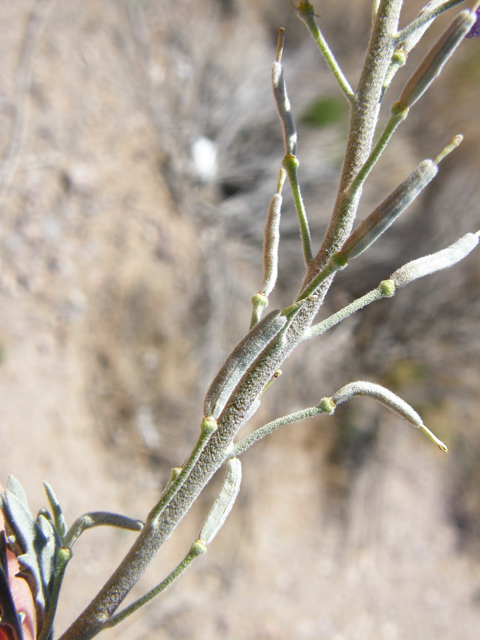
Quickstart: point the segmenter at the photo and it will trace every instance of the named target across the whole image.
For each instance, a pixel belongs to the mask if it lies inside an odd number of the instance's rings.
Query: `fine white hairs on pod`
[[[268,210],[264,233],[263,268],[263,282],[260,292],[268,298],[275,285],[278,273],[278,252],[280,237],[280,223],[282,200],[281,192],[286,175],[284,170],[281,168],[277,188],[277,192],[272,199]]]
[[[398,217],[415,199],[419,194],[435,176],[439,169],[432,160],[424,160],[367,218],[361,222],[351,234],[342,247],[341,253],[346,255],[350,259],[357,257],[374,242],[385,230],[389,228]]]
[[[414,280],[431,274],[435,272],[452,266],[467,256],[477,245],[479,241],[479,231],[476,234],[468,233],[453,244],[446,248],[436,253],[419,258],[404,265],[392,274],[390,278],[395,284],[396,287],[401,287],[406,285]]]
[[[422,96],[442,70],[445,64],[465,37],[470,31],[476,20],[475,12],[466,10],[459,13],[450,25],[440,37],[422,61],[419,66],[409,79],[403,89],[397,104],[400,106],[409,108]]]
[[[438,164],[455,149],[459,146],[463,139],[463,135],[456,135],[433,160],[427,159],[421,162],[417,167],[368,217],[359,224],[346,240],[341,250],[336,255],[348,260],[357,257],[367,249],[382,233],[388,229],[399,216],[417,197],[438,173]]]
[[[213,416],[216,420],[220,415],[238,383],[254,361],[286,324],[287,318],[281,315],[279,310],[274,310],[253,327],[243,340],[237,345],[218,373],[207,392],[204,403],[204,416]]]
[[[326,399],[332,402],[334,406],[351,399],[353,396],[365,396],[372,397],[407,421],[411,425],[423,431],[442,451],[447,452],[447,448],[445,444],[436,437],[424,424],[418,413],[407,403],[394,393],[380,385],[365,381],[357,381],[346,385],[339,390],[330,398]]]
[[[227,464],[227,472],[225,480],[219,495],[215,501],[206,519],[199,535],[199,539],[207,545],[212,541],[224,523],[233,506],[239,491],[242,477],[241,463],[238,458],[231,458]]]

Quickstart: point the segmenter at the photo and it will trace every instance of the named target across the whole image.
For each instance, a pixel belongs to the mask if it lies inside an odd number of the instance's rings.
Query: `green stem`
[[[38,640],[49,640],[51,631],[57,607],[60,590],[67,565],[72,556],[71,549],[62,547],[59,550],[56,557],[56,564],[57,562],[54,581],[46,616]]]
[[[66,534],[63,544],[64,547],[70,549],[82,533],[88,529],[100,526],[110,526],[124,529],[132,531],[141,531],[143,524],[142,522],[125,516],[108,512],[91,512],[80,517],[75,521]]]
[[[262,314],[264,309],[268,306],[268,299],[263,293],[259,292],[252,296],[252,300],[251,301],[253,306],[251,320],[249,330],[251,330],[254,326],[258,324],[261,319]]]
[[[395,292],[395,288],[391,280],[381,282],[379,286],[335,313],[323,321],[311,327],[304,335],[304,340],[310,339],[317,336],[321,335],[333,327],[352,315],[357,311],[365,307],[375,301],[383,298],[393,296]]]
[[[395,39],[398,44],[402,43],[418,30],[424,27],[442,13],[447,10],[465,1],[463,0],[448,0],[443,5],[435,7],[435,8],[429,11],[421,12],[417,18],[399,32],[398,33]]]
[[[405,119],[408,113],[408,108],[398,109],[395,103],[392,108],[392,114],[386,125],[384,130],[367,159],[358,173],[351,185],[348,191],[348,203],[354,200],[357,194],[362,187],[366,179],[381,155],[389,142],[399,124]]]
[[[288,176],[299,222],[305,263],[308,266],[313,257],[311,245],[311,240],[308,221],[297,177],[297,170],[299,162],[296,156],[289,154],[284,157],[282,164],[286,171]]]
[[[302,292],[296,301],[297,303],[307,298],[317,290],[317,288],[331,276],[346,266],[347,260],[335,253],[331,257],[326,266],[322,269]],[[282,313],[287,316],[286,310],[285,309]],[[294,305],[290,306],[294,308]]]
[[[181,471],[174,481],[170,483],[160,500],[148,516],[153,524],[178,492],[189,475],[209,441],[212,434],[217,428],[216,420],[211,416],[202,420],[201,427],[201,432],[198,440],[191,454],[186,462],[183,466]]]
[[[329,46],[314,19],[313,6],[306,3],[300,3],[297,8],[299,17],[306,25],[317,44],[324,57],[326,62],[336,79],[343,94],[347,100],[351,103],[355,94],[337,62]]]
[[[189,552],[185,557],[165,579],[139,599],[103,623],[102,628],[110,628],[115,626],[120,623],[140,608],[149,602],[173,583],[193,562],[198,556],[206,552],[206,546],[202,541],[198,540],[193,543]]]
[[[329,406],[322,402],[320,405],[302,410],[277,419],[259,428],[232,446],[228,451],[228,458],[233,458],[240,455],[254,444],[280,427],[304,419],[326,413],[331,413]]]

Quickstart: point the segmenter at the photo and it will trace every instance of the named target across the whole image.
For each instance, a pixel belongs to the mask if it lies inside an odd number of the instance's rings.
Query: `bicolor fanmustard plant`
[[[382,298],[392,297],[398,289],[417,279],[453,265],[469,254],[478,244],[480,232],[469,233],[451,245],[403,265],[372,290],[317,325],[314,321],[337,271],[345,268],[374,242],[418,196],[438,173],[441,160],[461,143],[462,135],[455,135],[433,158],[424,161],[354,229],[354,223],[364,184],[390,139],[419,99],[430,86],[463,39],[480,35],[480,0],[458,14],[410,76],[397,99],[390,104],[390,116],[383,130],[377,135],[380,110],[394,76],[435,18],[463,0],[431,0],[408,26],[398,29],[403,0],[373,0],[371,35],[357,88],[353,89],[324,38],[314,6],[305,0],[291,3],[318,46],[350,109],[350,122],[338,192],[331,219],[320,247],[314,250],[298,177],[297,138],[293,106],[288,97],[282,60],[285,32],[281,28],[272,73],[273,94],[283,132],[285,155],[280,164],[278,182],[267,213],[264,237],[263,282],[252,298],[253,310],[249,331],[228,357],[206,393],[198,441],[184,464],[175,468],[158,502],[142,522],[111,513],[97,512],[83,515],[68,529],[52,488],[45,484],[50,510],[41,509],[36,519],[30,513],[24,491],[16,478],[10,477],[1,505],[4,521],[0,538],[0,638],[48,640],[53,637],[53,623],[64,574],[72,555],[73,544],[84,530],[97,526],[114,526],[138,532],[136,540],[112,576],[70,628],[61,636],[61,640],[86,640],[119,623],[170,586],[199,555],[203,554],[230,512],[241,485],[241,453],[281,426],[322,414],[333,414],[337,405],[356,396],[371,396],[423,432],[444,452],[448,449],[424,424],[416,410],[383,386],[365,381],[350,382],[314,406],[273,420],[239,440],[236,434],[257,410],[264,393],[280,373],[281,365],[299,344],[322,334],[357,311]],[[221,466],[227,467],[223,486],[198,536],[181,562],[163,581],[137,601],[119,611],[122,602],[210,480]],[[298,219],[306,273],[295,299],[285,308],[262,315],[277,280],[282,192],[288,178]],[[20,601],[12,586],[18,568],[34,599]]]

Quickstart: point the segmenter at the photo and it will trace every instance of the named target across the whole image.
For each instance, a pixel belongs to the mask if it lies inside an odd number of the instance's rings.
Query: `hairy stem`
[[[377,12],[366,59],[356,93],[352,103],[349,131],[346,151],[335,208],[322,245],[309,270],[305,283],[312,279],[331,254],[339,249],[351,230],[355,217],[361,193],[360,188],[352,199],[348,191],[352,183],[369,156],[377,123],[383,83],[395,46],[395,41],[402,0],[382,0]]]
[[[263,350],[243,376],[230,399],[218,418],[218,427],[206,444],[182,485],[160,512],[151,514],[131,549],[116,571],[83,613],[64,634],[61,640],[86,640],[95,636],[115,611],[186,513],[201,491],[226,458],[226,452],[251,407],[283,362],[301,341],[314,319],[331,283],[331,277],[319,285],[316,295],[306,300],[286,326]],[[338,197],[332,220],[319,253],[312,263],[305,285],[312,280],[331,255],[338,250],[350,232],[358,204],[359,190],[355,199],[344,206],[344,196],[369,155],[377,121],[379,104],[384,78],[391,59],[402,0],[382,0],[376,17],[358,90],[352,103],[350,130]]]

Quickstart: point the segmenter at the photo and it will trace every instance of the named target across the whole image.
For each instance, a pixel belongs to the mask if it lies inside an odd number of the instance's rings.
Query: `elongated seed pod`
[[[280,315],[279,309],[270,313],[257,324],[250,331],[235,348],[223,365],[207,392],[204,403],[204,415],[218,418],[241,378],[262,351],[287,323],[287,317]]]
[[[477,234],[468,233],[453,244],[446,248],[436,253],[419,258],[404,265],[392,274],[390,279],[395,283],[396,287],[401,287],[416,279],[429,275],[435,272],[452,266],[464,258],[477,246],[479,239]]]
[[[434,435],[424,424],[420,416],[411,406],[398,396],[381,385],[365,381],[357,381],[346,385],[339,390],[329,399],[333,402],[335,406],[350,399],[355,396],[365,396],[372,397],[407,421],[412,426],[419,429],[427,435],[443,452],[447,452],[447,448],[445,444]]]
[[[337,405],[350,399],[354,396],[367,396],[372,397],[397,413],[412,425],[418,428],[424,423],[418,413],[409,405],[394,393],[380,385],[365,381],[356,381],[346,385],[336,392],[331,398],[333,402]]]
[[[200,532],[199,539],[207,545],[212,541],[224,523],[232,508],[239,491],[242,477],[241,463],[238,458],[233,458],[228,461],[227,474],[221,490],[210,511]]]
[[[410,107],[423,95],[435,78],[439,75],[447,61],[475,23],[476,18],[475,13],[466,10],[459,13],[447,29],[440,37],[422,61],[417,69],[408,80],[401,94],[398,102],[404,107]]]
[[[349,259],[357,257],[377,239],[396,219],[413,201],[435,176],[439,169],[432,160],[424,160],[368,217],[359,224],[346,241],[342,248],[340,253],[345,255]]]
[[[282,200],[282,195],[278,193],[273,196],[270,203],[264,233],[263,266],[263,281],[261,289],[261,293],[268,297],[275,286],[278,272],[278,251],[280,236],[279,230]]]
[[[286,155],[296,155],[297,145],[297,133],[289,99],[287,93],[281,57],[283,51],[284,35],[285,30],[280,28],[277,50],[277,58],[272,67],[272,83],[274,96],[279,117],[282,125],[285,149]]]

